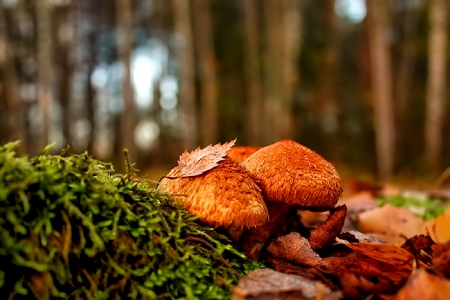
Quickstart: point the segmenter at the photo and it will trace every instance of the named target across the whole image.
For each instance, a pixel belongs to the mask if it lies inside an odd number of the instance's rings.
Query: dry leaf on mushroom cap
[[[266,223],[268,219],[268,212],[259,188],[244,168],[226,156],[217,166],[197,176],[186,177],[182,177],[178,166],[172,169],[159,183],[158,189],[177,195],[186,195],[184,196],[173,196],[174,201],[180,201],[188,211],[213,226],[225,226],[250,227],[262,225]]]
[[[243,163],[252,176],[258,180],[265,196],[267,200],[274,201],[281,201],[290,204],[295,204],[313,210],[321,211],[328,210],[335,205],[342,192],[341,181],[340,177],[333,165],[318,154],[302,145],[291,140],[282,140],[259,150],[247,158]]]

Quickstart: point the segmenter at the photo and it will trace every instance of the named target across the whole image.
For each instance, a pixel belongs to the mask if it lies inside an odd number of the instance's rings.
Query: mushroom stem
[[[261,226],[250,228],[243,233],[240,239],[239,243],[242,250],[250,259],[259,259],[262,252],[264,252],[270,240],[298,228],[300,223],[296,214],[296,207],[285,203],[270,201],[266,201],[266,205],[269,213],[269,222]]]

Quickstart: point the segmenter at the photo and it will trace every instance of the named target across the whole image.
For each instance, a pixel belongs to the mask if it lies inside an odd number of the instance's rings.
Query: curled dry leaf
[[[247,276],[243,277],[233,291],[232,300],[250,299],[269,300],[294,299],[304,300],[309,299],[337,300],[342,298],[341,292],[333,291],[328,287],[320,283],[295,275],[286,274],[265,268],[266,269],[258,269],[251,272]]]
[[[408,281],[399,291],[396,296],[395,300],[407,300],[411,299],[430,300],[445,300],[449,298],[450,292],[450,280],[428,273],[425,269],[418,269],[414,274]]]
[[[267,251],[270,256],[288,261],[292,263],[308,266],[317,267],[321,265],[322,261],[318,254],[314,252],[309,243],[307,239],[303,237],[298,233],[293,232],[289,234],[281,237],[280,237],[273,241],[272,241],[267,250]]]
[[[181,155],[178,161],[179,171],[180,169],[181,176],[186,177],[196,176],[201,174],[217,166],[219,162],[223,160],[227,153],[230,149],[236,143],[236,139],[222,145],[220,143],[215,145],[214,146],[210,145],[202,149],[198,148],[193,151],[189,153],[186,151]]]
[[[342,205],[333,209],[330,215],[326,221],[318,226],[318,227],[311,231],[310,240],[311,249],[315,250],[319,249],[327,245],[332,244],[341,231],[345,221],[347,210],[346,206]]]

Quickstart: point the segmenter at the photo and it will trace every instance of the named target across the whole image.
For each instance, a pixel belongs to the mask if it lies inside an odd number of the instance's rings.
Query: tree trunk
[[[417,37],[418,11],[413,5],[410,9],[405,10],[401,25],[403,34],[403,39],[401,42],[401,55],[398,67],[395,91],[396,107],[397,147],[401,152],[408,151],[407,135],[408,127],[407,121],[408,117],[408,113],[409,99],[414,77],[414,72],[416,61],[415,45]]]
[[[41,136],[37,138],[39,139],[38,147],[43,148],[49,143],[49,134],[51,119],[53,96],[52,86],[53,72],[51,30],[51,20],[50,5],[48,0],[36,0],[37,19],[38,53],[38,84],[38,99],[41,115],[42,129]]]
[[[177,55],[179,62],[180,94],[180,105],[184,118],[184,122],[183,126],[185,131],[183,144],[185,148],[191,150],[198,146],[198,135],[197,114],[195,82],[195,71],[192,26],[190,7],[190,0],[173,0],[174,18],[175,31],[178,33],[179,37],[177,47]]]
[[[249,120],[246,124],[248,134],[247,139],[248,139],[247,143],[256,146],[263,146],[263,130],[262,125],[264,118],[262,118],[263,114],[263,94],[261,70],[261,64],[260,41],[258,21],[258,8],[261,4],[261,0],[243,0],[244,10],[244,33],[245,37],[244,42],[244,72],[247,89],[246,90],[247,104],[246,109]]]
[[[316,92],[319,115],[320,121],[327,143],[333,143],[336,131],[338,130],[338,120],[339,106],[337,102],[338,96],[337,94],[338,90],[337,85],[338,81],[339,61],[339,37],[342,36],[339,31],[337,16],[334,10],[334,0],[321,1],[319,8],[319,14],[323,21],[324,30],[323,35],[324,45],[321,52],[322,59],[318,66],[320,70],[319,81]]]
[[[446,76],[446,65],[447,52],[446,45],[447,9],[447,0],[432,0],[430,3],[429,20],[430,24],[430,31],[428,49],[428,78],[427,83],[426,106],[425,135],[425,152],[426,162],[429,169],[434,174],[439,170],[440,158],[442,146],[442,129],[444,117],[444,108]]]
[[[281,46],[284,47],[284,55],[281,57],[282,61],[281,67],[282,89],[283,97],[284,101],[281,108],[283,116],[280,120],[280,139],[288,138],[292,138],[293,134],[293,128],[292,109],[294,97],[299,86],[298,59],[301,51],[302,33],[302,2],[298,0],[284,0],[281,2],[282,8],[282,13],[283,27],[281,32],[284,33],[284,44]]]
[[[389,24],[387,8],[385,1],[367,1],[368,15],[369,47],[371,62],[371,74],[372,92],[374,115],[374,125],[376,136],[376,148],[377,156],[378,176],[381,181],[385,181],[392,175],[394,158],[394,119],[392,99],[392,80],[391,61],[388,37]]]
[[[134,132],[136,121],[135,116],[134,93],[131,80],[131,68],[132,38],[133,34],[132,27],[132,0],[116,0],[117,27],[118,39],[118,46],[119,58],[124,70],[122,81],[122,91],[123,107],[120,118],[120,132],[116,132],[116,134],[120,135],[121,142],[120,143],[122,150],[127,148],[130,161],[137,161],[137,150],[134,141]]]
[[[284,113],[283,108],[285,101],[282,89],[282,66],[284,53],[283,49],[284,43],[283,28],[283,24],[281,16],[281,6],[279,0],[267,0],[263,3],[265,23],[265,43],[266,49],[264,62],[264,108],[265,110],[263,122],[265,126],[264,130],[265,134],[264,144],[269,144],[275,142],[281,138],[281,124],[285,121],[282,119],[287,117]]]
[[[75,45],[73,34],[74,29],[73,26],[74,5],[70,5],[62,14],[59,18],[61,22],[65,22],[61,26],[65,26],[65,34],[59,35],[59,42],[58,59],[57,64],[59,68],[59,73],[57,77],[57,83],[59,87],[59,94],[57,97],[61,106],[61,127],[63,139],[65,145],[73,145],[70,130],[71,121],[73,112],[71,112],[70,101],[72,93],[72,82],[74,69],[74,65],[71,56],[71,52]]]
[[[214,50],[213,35],[213,26],[211,16],[211,0],[193,0],[193,4],[195,19],[194,18],[196,48],[197,52],[197,57],[199,64],[200,91],[201,107],[201,120],[202,144],[206,145],[218,142],[218,109],[217,96],[218,90],[216,76],[216,62]]]
[[[14,63],[15,59],[10,46],[9,38],[7,28],[7,23],[5,19],[5,8],[3,4],[3,0],[0,0],[0,69],[2,70],[3,78],[3,98],[4,96],[6,106],[5,115],[1,114],[4,122],[7,121],[7,124],[3,123],[2,125],[6,125],[6,129],[1,140],[2,143],[19,140],[21,141],[17,150],[19,154],[26,154],[27,144],[25,129],[25,123],[23,117],[23,105],[18,93],[19,87],[17,74]]]

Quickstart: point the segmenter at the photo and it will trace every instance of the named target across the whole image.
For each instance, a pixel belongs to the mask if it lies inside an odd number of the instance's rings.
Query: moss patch
[[[0,147],[0,295],[17,299],[26,298],[138,299],[178,299],[182,298],[221,299],[229,297],[232,285],[237,283],[240,275],[259,266],[234,249],[227,238],[200,224],[197,219],[171,201],[169,195],[149,187],[145,180],[135,178],[128,163],[127,175],[114,174],[113,166],[94,159],[87,154],[73,155],[66,149],[59,155],[49,155],[48,148],[34,158],[16,157],[14,150],[16,142]]]

